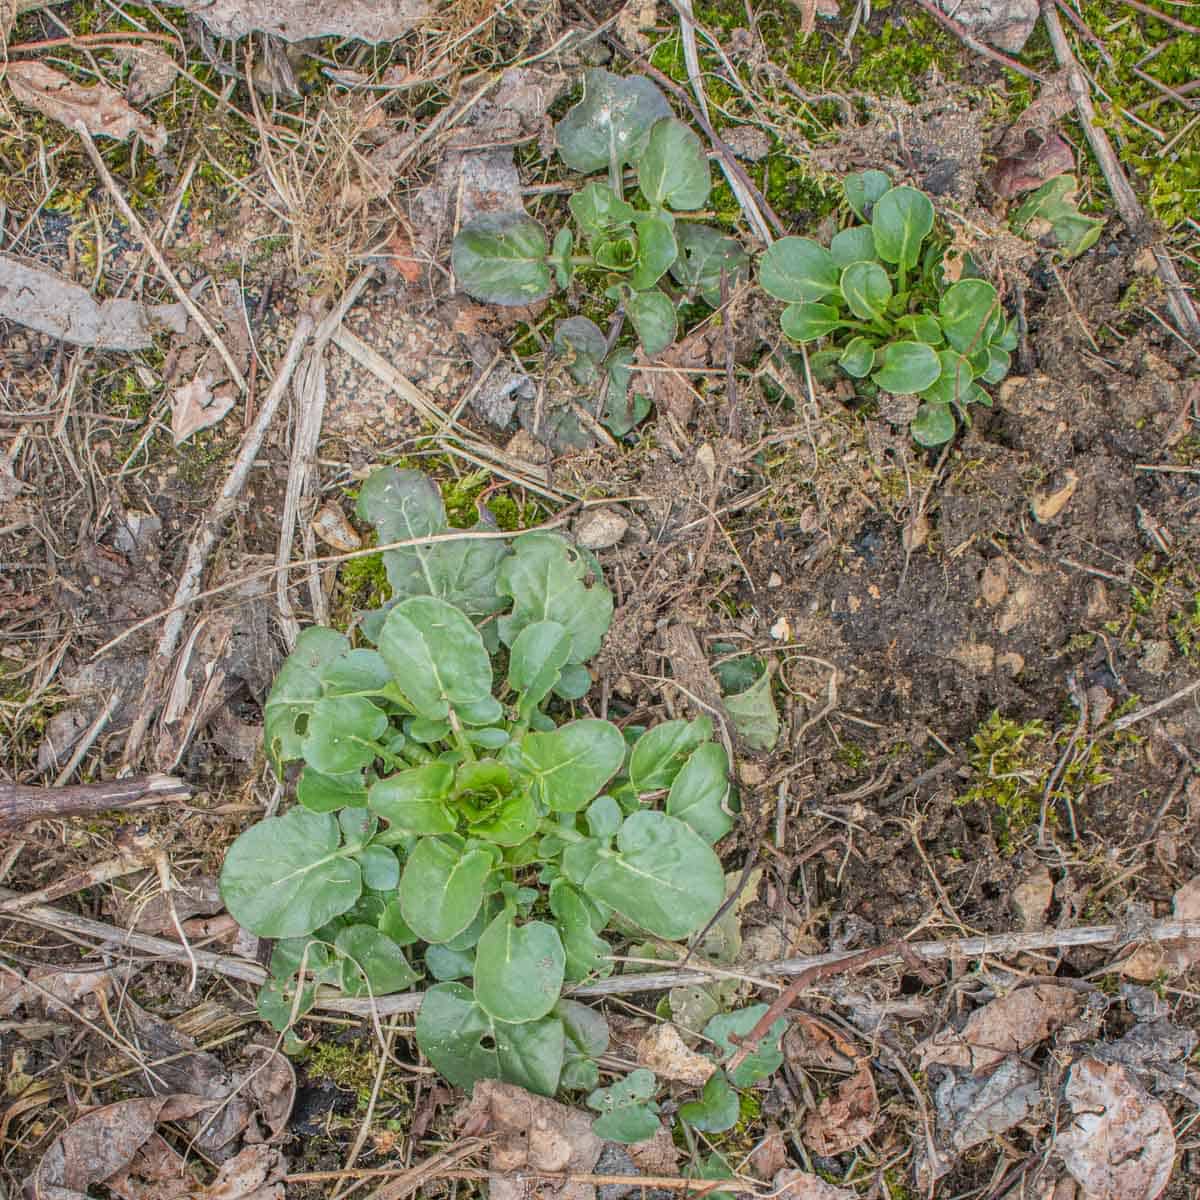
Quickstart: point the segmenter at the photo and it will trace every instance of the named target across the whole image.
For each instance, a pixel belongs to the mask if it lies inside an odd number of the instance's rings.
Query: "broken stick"
[[[167,775],[156,774],[92,784],[57,787],[36,787],[0,782],[0,831],[15,829],[37,820],[88,815],[111,810],[126,810],[150,807],[191,797],[191,789],[180,780]]]

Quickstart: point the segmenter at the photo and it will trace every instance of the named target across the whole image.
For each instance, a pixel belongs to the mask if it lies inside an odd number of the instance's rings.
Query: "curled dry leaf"
[[[458,1119],[462,1137],[494,1134],[489,1168],[502,1174],[492,1180],[489,1189],[491,1200],[528,1200],[531,1194],[545,1200],[592,1200],[594,1189],[589,1185],[543,1181],[530,1193],[531,1181],[520,1179],[521,1170],[582,1173],[592,1172],[604,1142],[592,1131],[590,1115],[512,1085],[484,1079],[475,1085],[471,1100]]]
[[[1172,1124],[1164,1106],[1147,1094],[1133,1073],[1119,1065],[1107,1065],[1094,1058],[1084,1058],[1072,1066],[1064,1094],[1074,1114],[1071,1124],[1060,1130],[1055,1145],[1071,1175],[1080,1183],[1089,1200],[1156,1200],[1171,1177],[1176,1145]]]
[[[958,1071],[950,1072],[938,1087],[936,1094],[939,1129],[948,1134],[950,1144],[959,1154],[1026,1120],[1040,1100],[1039,1076],[1036,1070],[1015,1057],[1009,1057],[990,1075],[980,1078]]]
[[[833,1093],[822,1100],[817,1109],[808,1113],[804,1126],[805,1142],[820,1156],[829,1157],[843,1153],[859,1145],[872,1135],[878,1121],[879,1113],[878,1098],[872,1075],[867,1063],[862,1061],[857,1072],[840,1083]]]
[[[1053,984],[1037,984],[1020,988],[985,1005],[971,1014],[961,1031],[948,1027],[916,1046],[923,1070],[935,1064],[963,1068],[978,1072],[990,1070],[1011,1054],[1017,1054],[1045,1039],[1078,1015],[1082,1006],[1079,992]]]
[[[1048,524],[1060,515],[1072,498],[1080,482],[1078,474],[1069,468],[1064,471],[1065,482],[1055,491],[1047,493],[1036,493],[1031,501],[1031,510],[1036,521],[1040,524]]]
[[[131,105],[139,106],[155,99],[169,91],[179,72],[172,57],[157,45],[131,46],[116,47],[114,53],[119,62],[130,65],[130,71],[125,88],[125,97]]]
[[[66,1011],[96,1010],[100,997],[106,998],[112,995],[115,977],[111,969],[98,968],[93,970],[67,971],[52,967],[34,967],[29,971],[27,981],[8,974],[0,975],[0,1017],[8,1016],[19,1007],[30,1006],[51,1016],[58,1015]]]
[[[267,1141],[276,1142],[284,1136],[295,1099],[297,1084],[294,1067],[284,1055],[270,1047],[252,1044],[246,1047],[246,1052],[254,1067],[245,1078],[245,1092],[257,1106],[259,1116],[267,1127]],[[247,1132],[247,1141],[257,1140]]]
[[[124,140],[135,134],[141,137],[156,155],[166,148],[167,131],[132,108],[119,91],[103,83],[87,86],[80,85],[39,61],[7,63],[5,78],[15,98],[22,104],[71,128],[78,120],[92,135]]]
[[[228,390],[223,390],[214,395],[210,388],[214,377],[207,373],[196,377],[188,383],[174,390],[171,403],[172,431],[176,447],[198,432],[215,425],[225,417],[234,405],[234,397]]]
[[[1152,981],[1164,972],[1170,976],[1178,976],[1200,961],[1200,942],[1183,940],[1147,943],[1138,947],[1120,962],[1118,969],[1127,977],[1144,981]],[[1185,921],[1200,920],[1200,876],[1196,876],[1178,889],[1173,900],[1173,915],[1176,920]]]
[[[197,1194],[197,1200],[285,1200],[286,1188],[283,1178],[286,1172],[286,1163],[279,1150],[264,1145],[252,1145],[245,1148],[223,1165],[210,1186]]]
[[[695,1086],[702,1086],[715,1071],[715,1064],[708,1058],[692,1050],[686,1045],[674,1023],[665,1022],[653,1026],[639,1042],[637,1048],[637,1061],[660,1077]]]
[[[375,43],[399,39],[431,14],[433,6],[424,0],[178,0],[174,6],[196,14],[211,31],[221,37],[236,39],[254,31],[273,34],[292,42],[310,38],[343,37]]]
[[[361,537],[351,524],[342,509],[336,503],[328,502],[319,509],[312,522],[312,529],[323,542],[340,552],[349,552],[359,549],[363,543]]]
[[[839,1187],[828,1182],[813,1174],[797,1169],[785,1169],[776,1175],[773,1182],[775,1195],[786,1200],[855,1200],[856,1194],[853,1190]]]

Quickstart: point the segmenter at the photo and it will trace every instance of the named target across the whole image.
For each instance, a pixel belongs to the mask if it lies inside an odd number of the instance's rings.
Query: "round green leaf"
[[[369,845],[354,857],[361,867],[364,886],[377,891],[390,891],[397,886],[400,870],[399,863],[394,852],[388,847],[381,845]]]
[[[879,170],[872,169],[847,175],[843,181],[843,188],[849,204],[859,218],[865,222],[871,219],[872,209],[876,202],[891,189],[891,181],[888,175]]]
[[[711,177],[707,158],[698,136],[685,124],[671,117],[656,122],[651,129],[646,148],[638,161],[638,182],[644,198],[653,208],[667,208],[679,211],[701,209],[706,202],[711,188]]]
[[[581,1090],[595,1089],[599,1075],[595,1059],[607,1051],[610,1040],[608,1024],[603,1015],[587,1005],[567,999],[560,1000],[553,1013],[561,1019],[565,1036],[565,1052],[560,1084],[562,1089]]]
[[[530,713],[537,708],[556,685],[571,653],[571,637],[563,625],[555,621],[533,622],[520,631],[510,650],[508,683],[518,695],[518,708],[521,720],[527,720]]]
[[[284,763],[300,757],[304,734],[300,728],[300,720],[307,715],[323,693],[322,677],[336,662],[350,651],[350,642],[344,635],[320,626],[311,626],[300,633],[295,647],[278,672],[264,708],[264,740],[267,753],[277,774],[281,776]]]
[[[452,1085],[469,1092],[480,1079],[501,1079],[542,1095],[552,1095],[557,1088],[564,1055],[563,1023],[555,1017],[514,1026],[496,1021],[483,1010],[467,987],[458,983],[440,983],[425,991],[415,1028],[417,1044],[436,1070]]]
[[[901,265],[907,270],[919,261],[921,243],[933,228],[934,210],[931,202],[925,194],[911,187],[893,187],[876,201],[872,213],[871,222],[878,256],[886,262]]]
[[[594,1090],[587,1098],[587,1105],[601,1114],[593,1122],[592,1129],[598,1136],[607,1140],[630,1144],[646,1140],[654,1135],[661,1127],[657,1114],[658,1106],[652,1099],[657,1086],[654,1074],[646,1068],[636,1068],[623,1080],[618,1080],[610,1087]]]
[[[447,718],[450,708],[463,709],[470,705],[491,702],[492,672],[490,660],[477,629],[459,608],[433,597],[419,596],[403,601],[389,612],[379,639],[379,651],[417,715],[434,721]]]
[[[549,248],[544,230],[539,223],[524,213],[492,213],[476,217],[461,229],[454,239],[451,257],[452,267],[458,284],[478,300],[501,305],[526,305],[542,299],[551,292],[552,274],[548,261]]]
[[[843,269],[840,281],[840,290],[851,312],[861,320],[871,320],[881,316],[885,311],[892,296],[892,286],[886,271],[877,262],[855,262]]]
[[[448,763],[437,762],[403,771],[375,782],[368,791],[368,802],[371,810],[388,821],[395,829],[414,834],[443,834],[453,832],[456,823],[446,807],[453,778],[453,769]]]
[[[511,911],[504,911],[483,931],[476,948],[474,983],[476,1000],[494,1019],[520,1025],[544,1017],[556,1004],[562,989],[566,959],[559,933],[554,926],[542,921],[531,921],[518,926]]]
[[[725,707],[740,737],[751,749],[772,751],[779,737],[780,723],[774,697],[770,672],[765,672],[742,692],[724,697]]]
[[[898,328],[910,334],[912,339],[935,347],[941,345],[945,341],[939,321],[929,314],[922,313],[903,316],[897,319],[895,323]]]
[[[670,787],[687,760],[696,748],[711,738],[713,728],[711,719],[705,716],[690,721],[679,719],[660,723],[654,726],[639,737],[632,750],[629,769],[630,781],[635,791],[642,794]]]
[[[735,1071],[729,1073],[729,1080],[735,1087],[748,1087],[770,1076],[782,1065],[783,1055],[780,1044],[788,1022],[782,1017],[773,1023],[757,1049],[747,1056]],[[768,1010],[767,1004],[757,1004],[733,1012],[720,1014],[712,1019],[703,1030],[704,1036],[714,1042],[723,1058],[731,1057],[736,1049],[730,1034],[744,1039]]]
[[[759,283],[768,294],[778,299],[792,303],[818,300],[837,289],[838,283],[838,267],[830,251],[811,239],[800,237],[784,237],[774,242],[762,255],[759,265]]]
[[[447,942],[468,927],[478,911],[483,899],[484,884],[494,865],[491,855],[481,849],[464,851],[449,842],[427,836],[417,843],[403,869],[398,890],[398,898],[405,921],[420,938],[429,943]]]
[[[383,736],[388,726],[387,715],[365,698],[356,695],[322,699],[312,708],[301,751],[307,763],[316,770],[329,775],[346,774],[370,765],[378,754],[377,740]]]
[[[659,354],[675,341],[677,330],[676,315],[674,305],[666,295],[657,289],[635,292],[626,300],[626,310],[646,354],[652,356]]]
[[[297,800],[304,807],[315,812],[331,812],[346,807],[359,807],[366,804],[367,792],[361,770],[337,775],[322,774],[306,764],[297,785]]]
[[[568,203],[572,213],[587,238],[602,237],[614,231],[631,225],[635,214],[633,207],[617,197],[616,193],[606,184],[592,182],[570,197]]]
[[[973,381],[973,370],[969,361],[956,351],[947,349],[937,352],[940,365],[940,374],[933,384],[921,392],[922,399],[934,405],[965,404]]]
[[[519,790],[504,798],[499,808],[484,819],[471,823],[470,830],[472,836],[482,838],[505,847],[520,845],[536,832],[539,819],[539,812],[531,794]]]
[[[343,957],[341,981],[342,989],[350,996],[366,995],[379,996],[405,990],[421,977],[411,967],[399,946],[388,937],[372,926],[357,924],[341,929],[335,941],[335,948]]]
[[[949,441],[956,433],[956,425],[953,409],[950,404],[933,402],[923,402],[919,407],[910,425],[910,429],[915,441],[924,446],[939,446]]]
[[[591,385],[598,379],[600,363],[607,351],[607,342],[604,334],[595,323],[586,317],[576,316],[557,323],[553,338],[553,348],[556,355],[567,360],[567,368],[577,383]]]
[[[855,262],[866,261],[873,261],[877,258],[873,232],[869,226],[855,226],[841,230],[832,238],[829,249],[836,265],[843,268]]]
[[[997,305],[997,292],[993,285],[981,279],[965,279],[953,284],[943,293],[939,306],[940,321],[946,338],[952,348],[963,353],[970,353],[985,345],[984,333]]]
[[[606,976],[612,973],[615,964],[609,959],[610,947],[596,932],[592,922],[592,915],[583,896],[566,879],[560,878],[550,886],[550,908],[558,923],[565,953],[565,978],[573,983],[582,981],[592,975]]]
[[[262,937],[289,938],[309,934],[352,907],[363,890],[360,868],[341,844],[340,829],[334,815],[315,813],[296,807],[281,817],[269,818],[247,829],[228,850],[221,873],[220,890],[224,905],[242,927]]]
[[[897,341],[885,346],[881,353],[881,367],[870,377],[879,387],[894,394],[916,394],[930,387],[940,375],[941,366],[937,353],[929,346],[922,343],[907,341]]]
[[[679,253],[671,269],[672,278],[691,292],[698,292],[709,306],[716,307],[721,303],[721,281],[723,272],[730,292],[746,279],[749,273],[749,257],[737,241],[706,225],[683,221],[676,223],[675,232]]]
[[[740,1098],[723,1071],[717,1071],[709,1078],[704,1087],[701,1100],[680,1105],[678,1116],[698,1131],[710,1133],[721,1133],[730,1129],[737,1123],[740,1113]]]
[[[563,724],[554,732],[526,734],[521,743],[522,767],[532,776],[534,793],[540,803],[553,812],[580,812],[586,807],[623,764],[626,746],[621,731],[612,723],[597,719],[583,719]]]
[[[1008,373],[1011,361],[1011,355],[1007,352],[993,346],[988,346],[989,362],[987,367],[980,376],[984,383],[993,384],[999,383]]]
[[[597,242],[593,251],[596,264],[603,269],[622,273],[632,271],[638,261],[638,241],[631,232],[620,232],[605,237]]]
[[[792,340],[798,343],[806,343],[817,340],[838,328],[841,323],[839,311],[834,306],[818,303],[798,303],[789,305],[781,316],[781,326],[785,334]]]
[[[855,378],[865,378],[873,368],[875,360],[875,344],[866,338],[861,336],[856,336],[847,343],[838,360],[839,366],[848,374]]]
[[[667,798],[665,809],[668,814],[682,820],[709,844],[714,844],[732,828],[733,821],[726,808],[730,793],[729,764],[725,749],[716,743],[706,742],[695,749],[675,778]]]
[[[660,216],[646,216],[637,218],[638,251],[636,264],[629,278],[629,284],[637,293],[652,288],[676,260],[678,251],[671,219]]]
[[[662,812],[639,810],[625,819],[617,836],[617,850],[598,849],[596,862],[585,879],[584,891],[655,935],[672,940],[692,934],[713,916],[724,897],[724,879],[720,863],[708,845],[690,828],[681,821]]]
[[[556,126],[556,138],[560,156],[568,167],[586,173],[609,169],[611,163],[618,167],[634,162],[645,145],[656,121],[672,116],[671,110],[659,89],[645,76],[620,76],[599,68],[586,71],[583,97]]]

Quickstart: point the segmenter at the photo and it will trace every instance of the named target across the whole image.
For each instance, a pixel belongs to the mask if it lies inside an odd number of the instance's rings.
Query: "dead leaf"
[[[153,124],[148,118],[134,110],[120,93],[105,83],[88,86],[80,85],[39,61],[22,61],[7,63],[4,77],[18,102],[70,128],[78,121],[93,135],[125,140],[135,134],[144,140],[154,154],[162,153],[166,146],[167,134],[164,126]]]
[[[648,1068],[657,1076],[698,1087],[703,1085],[714,1072],[716,1068],[712,1060],[690,1049],[684,1042],[676,1026],[668,1021],[655,1025],[642,1037],[637,1046],[637,1060],[639,1064]]]
[[[1017,1054],[1047,1038],[1079,1013],[1081,1006],[1080,994],[1072,989],[1052,984],[1036,984],[1019,988],[985,1005],[970,1015],[960,1032],[948,1026],[916,1046],[923,1070],[932,1065],[966,1068],[978,1073],[992,1069],[1010,1054]]]
[[[286,1173],[286,1163],[279,1150],[265,1145],[249,1145],[223,1165],[210,1186],[196,1193],[197,1200],[285,1200],[286,1188],[283,1178]]]
[[[1022,930],[1039,929],[1043,927],[1053,896],[1054,884],[1046,865],[1038,863],[1027,872],[1013,890],[1011,901],[1013,909],[1020,922]]]
[[[1043,138],[1028,135],[1029,143],[1020,153],[1004,157],[995,164],[988,174],[988,182],[998,196],[1007,199],[1037,188],[1051,179],[1075,171],[1075,159],[1073,150],[1057,132],[1052,132]]]
[[[7,1016],[20,1007],[32,1007],[51,1016],[68,1011],[96,1011],[99,1005],[99,998],[112,996],[114,981],[113,970],[104,968],[78,971],[68,971],[53,967],[32,967],[26,981],[5,973],[0,976],[0,1017]]]
[[[32,1200],[86,1200],[89,1187],[125,1171],[143,1145],[154,1135],[157,1122],[192,1116],[210,1106],[211,1102],[199,1097],[183,1095],[121,1101],[89,1111],[72,1124],[51,1144],[24,1188]]]
[[[1070,1125],[1059,1131],[1055,1146],[1069,1172],[1083,1186],[1089,1200],[1156,1200],[1171,1177],[1176,1145],[1171,1120],[1164,1106],[1146,1093],[1134,1074],[1121,1065],[1106,1065],[1094,1058],[1084,1058],[1071,1067],[1064,1094],[1075,1115]]]
[[[623,44],[642,52],[650,46],[650,40],[645,33],[654,27],[657,19],[656,8],[656,0],[629,0],[616,16],[616,31]]]
[[[255,1103],[260,1117],[268,1127],[268,1141],[278,1141],[285,1135],[295,1099],[297,1082],[294,1068],[286,1056],[270,1047],[252,1044],[244,1048],[255,1067],[245,1079],[245,1094]],[[258,1140],[247,1132],[247,1141]]]
[[[111,299],[98,303],[86,289],[49,270],[4,253],[0,253],[0,317],[73,345],[113,351],[143,350],[151,347],[156,324],[179,331],[186,327],[186,316],[179,305],[143,306],[131,300]],[[8,64],[10,74],[15,64]]]
[[[195,13],[212,32],[223,38],[238,39],[252,32],[273,34],[289,41],[331,37],[356,39],[373,43],[398,40],[432,14],[433,6],[424,0],[175,0],[174,7]]]
[[[653,1137],[627,1147],[630,1157],[643,1174],[664,1176],[673,1175],[681,1152],[675,1145],[670,1131],[664,1127],[660,1127]]]
[[[803,1127],[806,1141],[818,1155],[829,1157],[843,1153],[859,1145],[871,1136],[878,1121],[879,1113],[878,1097],[869,1065],[862,1061],[856,1074],[841,1082],[833,1094],[825,1097],[814,1111],[808,1113]]]
[[[773,1180],[774,1195],[787,1200],[856,1200],[856,1193],[852,1190],[839,1187],[829,1183],[817,1176],[798,1169],[786,1169],[778,1173]]]
[[[849,1074],[857,1070],[861,1055],[858,1049],[834,1027],[809,1014],[794,1012],[791,1026],[785,1035],[782,1048],[789,1063],[799,1069],[832,1071]]]
[[[155,935],[164,934],[176,936],[172,908],[181,922],[196,916],[210,916],[223,911],[224,905],[220,896],[217,877],[208,875],[200,875],[184,881],[168,896],[160,892],[153,895],[143,903],[123,901],[114,906],[114,914],[119,923],[138,932]]]
[[[1181,974],[1200,961],[1200,944],[1193,940],[1173,940],[1160,942],[1150,942],[1139,946],[1118,964],[1118,969],[1127,977],[1143,981],[1153,981],[1161,972],[1173,977]],[[1196,876],[1181,886],[1175,894],[1173,901],[1173,917],[1180,921],[1200,921],[1200,876]]]
[[[115,48],[113,52],[118,61],[130,66],[130,71],[125,87],[125,97],[131,105],[140,106],[165,94],[172,86],[179,72],[173,58],[161,48],[155,45],[135,46],[128,45]]]
[[[940,1130],[948,1133],[951,1146],[959,1153],[984,1142],[1026,1120],[1041,1099],[1038,1071],[1016,1057],[1009,1057],[993,1072],[982,1078],[960,1071],[951,1071],[938,1087],[935,1095]]]
[[[234,397],[229,391],[223,391],[215,395],[211,391],[212,375],[205,373],[173,391],[171,405],[172,429],[175,445],[180,445],[197,432],[215,425],[227,415],[234,405]]]
[[[1062,512],[1073,496],[1079,485],[1080,478],[1074,470],[1068,468],[1063,472],[1065,481],[1063,485],[1051,493],[1036,493],[1031,502],[1031,510],[1036,521],[1040,524],[1045,524],[1055,519]]]
[[[520,1171],[591,1173],[603,1147],[603,1141],[592,1131],[590,1115],[512,1085],[486,1079],[476,1084],[469,1104],[458,1118],[462,1137],[495,1134],[491,1149],[490,1169],[502,1173],[489,1182],[490,1200],[594,1200],[595,1188],[590,1184],[521,1178]]]
[[[771,1124],[766,1134],[751,1152],[748,1159],[748,1164],[751,1171],[757,1178],[764,1180],[772,1179],[777,1173],[786,1168],[790,1160],[786,1140],[780,1129]]]
[[[402,226],[398,225],[385,245],[389,255],[388,262],[410,286],[421,282],[425,269],[424,263],[414,255],[414,247],[412,238]]]
[[[312,522],[312,529],[323,542],[341,552],[349,552],[360,548],[362,544],[361,537],[351,524],[340,506],[333,502],[328,502],[319,509]]]

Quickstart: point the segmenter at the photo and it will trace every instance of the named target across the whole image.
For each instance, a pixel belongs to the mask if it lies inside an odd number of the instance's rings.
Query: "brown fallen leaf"
[[[312,529],[321,540],[336,550],[344,552],[354,551],[362,546],[362,538],[351,524],[340,506],[333,502],[328,502],[319,509],[312,522]]]
[[[647,1175],[669,1176],[675,1174],[680,1152],[675,1145],[670,1131],[663,1126],[652,1137],[627,1147],[629,1155],[641,1172]]]
[[[100,997],[110,997],[115,983],[112,969],[100,968],[78,971],[67,971],[52,967],[32,967],[25,981],[7,973],[0,975],[0,1017],[8,1016],[19,1007],[31,1007],[50,1016],[67,1011],[97,1010]]]
[[[425,273],[425,264],[415,254],[412,238],[402,226],[397,225],[393,233],[386,243],[388,254],[388,262],[409,285],[417,285]]]
[[[842,1188],[829,1183],[817,1176],[799,1169],[786,1169],[778,1173],[773,1180],[774,1195],[789,1200],[856,1200],[856,1193],[851,1189]]]
[[[1017,989],[984,1005],[969,1016],[961,1031],[947,1027],[916,1046],[923,1071],[932,1065],[954,1066],[980,1072],[993,1068],[1011,1054],[1018,1054],[1050,1036],[1059,1028],[1077,1016],[1081,1008],[1080,994],[1072,989],[1052,984],[1041,983]]]
[[[1148,1095],[1132,1072],[1119,1065],[1107,1065],[1093,1058],[1084,1058],[1071,1067],[1064,1095],[1074,1114],[1071,1124],[1060,1129],[1054,1145],[1068,1170],[1083,1188],[1089,1200],[1156,1200],[1170,1179],[1175,1156],[1176,1142],[1170,1117],[1162,1104]]]
[[[458,1118],[461,1137],[494,1134],[489,1167],[502,1175],[489,1183],[490,1200],[593,1200],[595,1191],[591,1184],[522,1178],[521,1171],[591,1173],[603,1147],[603,1141],[591,1130],[592,1116],[513,1085],[487,1080],[476,1083],[471,1100]]]
[[[1001,158],[988,173],[988,182],[998,196],[1007,199],[1032,190],[1060,175],[1072,173],[1075,168],[1074,152],[1068,143],[1056,131],[1040,138],[1032,133],[1027,135],[1028,143],[1019,153]]]
[[[1031,510],[1036,521],[1040,524],[1046,524],[1058,517],[1074,495],[1080,482],[1080,477],[1074,470],[1067,468],[1063,473],[1065,481],[1062,486],[1051,493],[1036,493],[1031,502]]]
[[[842,1081],[832,1095],[826,1096],[814,1111],[808,1112],[804,1126],[805,1141],[819,1156],[830,1157],[843,1153],[859,1145],[870,1137],[878,1123],[879,1105],[877,1093],[869,1066],[864,1060],[854,1075]]]
[[[283,1181],[287,1165],[279,1150],[265,1145],[252,1145],[245,1148],[221,1167],[217,1176],[208,1187],[194,1194],[197,1200],[284,1200],[287,1186]]]
[[[186,1160],[160,1135],[155,1132],[138,1150],[126,1167],[104,1181],[106,1189],[122,1200],[190,1200],[199,1186],[189,1171]]]
[[[118,61],[130,66],[130,70],[125,87],[125,97],[131,105],[140,106],[165,94],[170,89],[180,72],[171,56],[156,45],[134,46],[117,47],[113,52]]]
[[[432,13],[434,7],[425,0],[175,0],[175,7],[194,12],[205,25],[220,37],[238,39],[253,31],[273,34],[290,41],[329,37],[351,38],[374,43],[398,40]]]
[[[222,391],[214,395],[210,389],[214,378],[206,372],[174,390],[171,401],[172,433],[176,447],[198,432],[215,425],[225,417],[234,405],[234,398],[230,391]]]
[[[245,1093],[256,1105],[259,1116],[267,1127],[267,1141],[275,1142],[284,1137],[295,1100],[297,1082],[294,1068],[286,1056],[271,1047],[254,1044],[245,1047],[245,1054],[251,1058],[252,1069],[244,1078]],[[258,1135],[248,1128],[246,1138],[247,1142],[258,1142]]]
[[[25,1193],[33,1200],[87,1200],[89,1187],[125,1171],[143,1145],[154,1136],[157,1122],[190,1117],[212,1105],[210,1101],[196,1096],[179,1095],[119,1101],[90,1111],[71,1124],[49,1147],[25,1186]]]
[[[683,1040],[676,1026],[668,1021],[655,1025],[642,1037],[637,1046],[637,1061],[660,1077],[695,1086],[702,1086],[714,1072],[716,1068],[712,1060],[690,1049]]]
[[[793,1015],[793,1023],[785,1035],[782,1047],[787,1061],[795,1068],[851,1073],[857,1071],[861,1052],[838,1030],[820,1019],[797,1011]]]
[[[70,128],[78,121],[93,135],[125,140],[135,134],[144,140],[153,153],[159,154],[166,148],[167,131],[132,108],[121,93],[104,83],[86,86],[75,83],[64,75],[36,60],[7,63],[4,77],[18,102]]]
[[[786,1168],[790,1160],[786,1140],[781,1130],[776,1126],[770,1125],[766,1134],[751,1152],[748,1158],[748,1165],[753,1175],[761,1180],[769,1180]]]
[[[1194,941],[1176,940],[1150,943],[1139,946],[1118,964],[1118,970],[1127,977],[1143,981],[1153,981],[1163,972],[1172,977],[1183,973],[1200,961],[1200,945]],[[1200,876],[1196,876],[1177,889],[1173,901],[1173,917],[1180,921],[1200,921]]]

